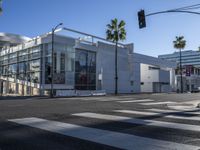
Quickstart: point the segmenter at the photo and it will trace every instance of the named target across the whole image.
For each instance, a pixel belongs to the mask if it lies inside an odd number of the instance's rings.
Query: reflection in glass
[[[72,81],[68,82],[68,74],[75,71],[74,70],[75,54],[74,49],[72,45],[70,45],[59,43],[55,43],[54,48],[55,48],[54,59],[54,81],[53,79],[54,84],[67,84],[71,85]],[[51,82],[51,44],[46,44],[44,45],[45,53],[45,84],[50,84]],[[74,81],[74,78],[73,79]]]
[[[96,54],[95,52],[91,52],[83,50],[76,50],[75,65],[76,65],[75,68],[75,85],[76,89],[81,90],[95,90],[96,88]]]

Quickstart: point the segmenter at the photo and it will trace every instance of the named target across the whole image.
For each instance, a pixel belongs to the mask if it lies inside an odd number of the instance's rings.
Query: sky
[[[187,42],[186,45],[185,50],[197,50],[200,45],[200,15],[196,15],[177,13],[164,14],[152,16],[146,18],[147,27],[144,29],[139,29],[138,25],[137,12],[142,9],[144,9],[146,14],[154,12],[166,10],[200,3],[200,0],[3,0],[3,13],[0,17],[0,32],[13,33],[33,37],[49,32],[54,26],[61,22],[64,24],[63,26],[105,38],[106,25],[114,18],[117,18],[126,22],[126,27],[127,35],[126,40],[122,43],[134,43],[134,50],[135,52],[152,56],[157,56],[163,54],[173,53],[175,50],[173,47],[173,42],[176,36],[184,36]]]

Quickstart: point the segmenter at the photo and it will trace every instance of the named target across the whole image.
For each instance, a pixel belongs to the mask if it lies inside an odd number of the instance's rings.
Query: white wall
[[[171,83],[168,85],[162,85],[160,86],[161,92],[168,92],[172,91],[172,87],[173,89],[175,85],[175,77],[174,68],[176,68],[176,63],[171,62],[163,60],[153,57],[140,54],[134,53],[133,57],[134,65],[134,86],[134,93],[147,92],[153,92],[153,82],[162,82]],[[149,66],[161,68],[158,70],[149,70]]]
[[[150,65],[151,66],[153,67],[152,65],[142,64],[140,64],[141,71],[140,69],[141,77],[141,83],[142,81],[143,85],[141,85],[141,92],[153,92],[153,82],[159,82],[159,70],[149,70]]]
[[[115,89],[115,46],[113,45],[109,45],[104,43],[98,42],[97,62],[97,73],[100,72],[102,72],[102,88],[104,91],[105,89],[107,93],[114,93]],[[133,73],[131,73],[129,65],[130,65],[128,59],[129,61],[129,50],[133,48],[132,47],[128,48],[120,48],[119,46],[118,51],[118,92],[121,93],[131,93],[133,90],[133,86],[131,86],[130,82],[133,77],[132,78]]]

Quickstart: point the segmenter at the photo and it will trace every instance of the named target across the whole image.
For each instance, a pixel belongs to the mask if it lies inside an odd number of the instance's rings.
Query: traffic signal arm
[[[145,11],[144,10],[140,10],[138,13],[138,20],[140,30],[141,28],[145,28],[146,26],[146,17],[155,15],[159,14],[170,13],[186,13],[191,14],[200,15],[200,12],[196,12],[184,10],[173,9],[175,10],[171,10],[156,12],[145,15]]]

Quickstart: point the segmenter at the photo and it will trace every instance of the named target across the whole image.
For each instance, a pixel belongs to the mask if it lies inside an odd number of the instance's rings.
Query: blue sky
[[[177,35],[184,35],[187,42],[186,50],[196,50],[200,45],[200,16],[187,14],[165,14],[153,16],[147,18],[147,28],[141,30],[138,28],[137,15],[137,11],[144,8],[147,14],[153,12],[175,8],[199,3],[200,1],[196,0],[124,0],[3,0],[3,13],[0,17],[0,32],[6,32],[19,34],[28,36],[29,37],[33,37],[50,31],[52,27],[58,23],[63,22],[64,26],[99,36],[105,37],[106,26],[112,18],[124,19],[127,24],[126,26],[127,34],[127,39],[123,43],[134,43],[135,48],[135,52],[155,56],[160,54],[171,53],[175,51],[172,42]]]

